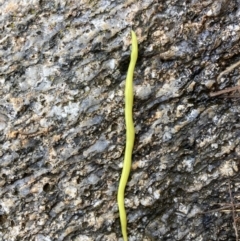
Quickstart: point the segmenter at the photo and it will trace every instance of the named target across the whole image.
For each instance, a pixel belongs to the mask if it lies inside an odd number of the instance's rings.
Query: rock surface
[[[126,191],[125,199],[128,216],[129,241],[153,240],[182,241],[236,240],[238,223],[233,224],[232,202],[238,203],[240,187],[239,166],[240,107],[236,97],[210,96],[210,93],[240,84],[240,40],[240,1],[214,0],[121,1],[33,0],[0,0],[0,153],[0,240],[9,241],[25,240],[46,241],[110,241],[121,240],[121,235],[116,196],[122,165],[125,142],[124,105],[124,84],[129,61],[131,28],[135,29],[139,42],[139,57],[135,71],[134,84],[135,93],[134,114],[136,133],[132,171]]]

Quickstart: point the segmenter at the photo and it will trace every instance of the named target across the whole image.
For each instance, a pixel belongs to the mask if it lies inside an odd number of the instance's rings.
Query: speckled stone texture
[[[240,48],[240,0],[212,0],[106,1],[62,0],[0,0],[0,241],[122,241],[116,196],[122,165],[125,142],[124,101],[124,87],[130,52],[130,32],[133,28],[139,39],[139,57],[135,71],[134,82],[135,101],[133,110],[136,132],[132,170],[126,191],[125,200],[128,217],[129,241],[235,241],[238,227],[238,208],[240,189],[239,162],[240,150],[240,112],[239,93],[211,97],[209,93],[240,85]],[[235,220],[234,225],[232,207],[236,207]]]

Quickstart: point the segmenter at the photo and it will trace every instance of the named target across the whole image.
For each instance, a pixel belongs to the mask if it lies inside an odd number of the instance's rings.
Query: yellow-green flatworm
[[[118,203],[120,220],[121,224],[121,228],[124,241],[128,241],[127,230],[127,220],[125,208],[124,203],[124,197],[125,189],[128,179],[130,172],[132,160],[132,152],[134,143],[135,135],[134,127],[132,110],[133,106],[133,75],[138,55],[138,47],[137,38],[135,32],[131,30],[132,41],[132,45],[131,58],[127,74],[125,86],[125,112],[126,134],[126,143],[124,159],[123,167],[119,185],[117,199]]]

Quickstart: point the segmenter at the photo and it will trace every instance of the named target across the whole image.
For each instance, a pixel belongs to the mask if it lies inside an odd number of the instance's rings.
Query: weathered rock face
[[[240,40],[240,0],[165,1],[50,1],[0,0],[1,23],[0,60],[0,239],[5,241],[26,240],[49,241],[72,240],[76,241],[105,240],[121,240],[121,235],[116,196],[121,171],[125,142],[124,105],[124,85],[128,65],[131,27],[135,30],[139,41],[139,57],[135,72],[135,90],[134,115],[136,134],[132,171],[126,191],[126,205],[128,216],[129,240],[184,240],[236,240],[237,220],[233,226],[232,200],[237,204],[240,182],[238,171],[240,150],[239,141],[239,102],[234,98],[224,98],[220,95],[211,97],[208,93],[238,85],[240,77]]]

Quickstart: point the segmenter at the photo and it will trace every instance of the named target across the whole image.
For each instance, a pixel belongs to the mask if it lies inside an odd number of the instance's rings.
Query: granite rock
[[[121,1],[33,0],[0,0],[0,194],[0,240],[9,241],[25,240],[46,241],[109,241],[122,240],[121,235],[116,196],[122,165],[125,143],[124,102],[124,87],[130,52],[130,30],[134,28],[139,40],[139,56],[134,75],[134,119],[136,131],[132,170],[126,190],[125,203],[128,215],[129,241],[151,240],[180,241],[236,240],[237,221],[234,228],[231,202],[238,203],[240,180],[238,172],[240,151],[239,140],[239,118],[240,108],[237,94],[211,96],[210,93],[239,85],[240,67],[239,63],[240,35],[240,1],[214,0]]]

